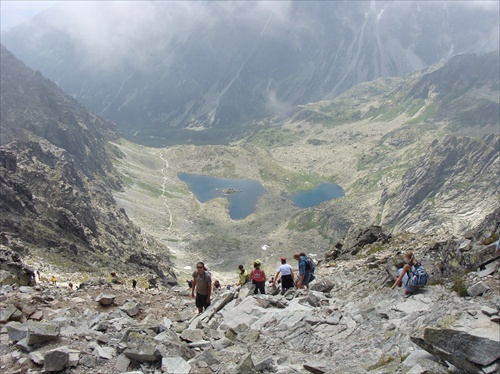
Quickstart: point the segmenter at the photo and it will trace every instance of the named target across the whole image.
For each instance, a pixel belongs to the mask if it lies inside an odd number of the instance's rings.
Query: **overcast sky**
[[[3,32],[17,25],[29,20],[38,13],[51,7],[55,4],[56,1],[28,1],[6,0],[0,0],[1,26],[1,31]]]
[[[29,20],[39,13],[53,6],[58,2],[72,3],[74,1],[66,1],[62,0],[52,1],[34,0],[30,1],[12,0],[0,0],[1,28],[2,32],[6,31],[13,27]],[[486,0],[465,0],[464,3],[474,4],[476,6],[492,7],[494,9],[496,6],[497,0]],[[178,2],[183,2],[187,5],[189,3],[197,3],[190,0],[178,0]],[[273,1],[269,1],[261,0],[260,3],[268,3],[269,7],[272,7]],[[81,3],[92,3],[95,1],[78,1]],[[127,1],[121,1],[126,5],[127,5]],[[443,1],[441,0],[430,0],[433,1]],[[457,0],[447,0],[450,1],[459,1]],[[420,0],[424,2],[429,0]]]

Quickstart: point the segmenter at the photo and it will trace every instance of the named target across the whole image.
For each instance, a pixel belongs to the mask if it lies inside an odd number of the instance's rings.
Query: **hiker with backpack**
[[[425,269],[415,258],[413,250],[408,250],[405,255],[406,263],[403,268],[399,269],[398,272],[399,276],[395,280],[395,282],[391,288],[393,290],[396,286],[405,285],[405,295],[411,295],[417,291],[426,284],[427,280],[427,273]]]
[[[306,271],[310,271],[309,282],[310,284],[315,278],[315,264],[311,257],[307,256],[304,252],[299,253],[299,255],[305,257],[306,265]]]
[[[297,253],[293,255],[294,259],[298,261],[299,273],[299,278],[296,284],[296,287],[302,289],[306,288],[307,289],[309,288],[309,284],[311,280],[311,274],[314,278],[314,262],[309,258],[303,253]]]
[[[286,263],[286,258],[280,258],[281,264],[279,267],[275,277],[270,285],[274,286],[276,281],[278,281],[279,274],[281,274],[281,281],[282,285],[281,294],[284,295],[287,290],[294,287],[294,276],[292,267]]]
[[[256,294],[260,291],[261,294],[265,294],[265,286],[266,276],[264,271],[260,268],[261,266],[261,262],[258,258],[254,263],[254,268],[251,272],[250,274],[250,278],[255,286],[254,294]]]
[[[211,302],[212,283],[211,278],[211,274],[207,271],[203,262],[198,262],[196,266],[196,270],[193,274],[193,278],[191,291],[191,295],[194,299],[195,296],[194,293],[196,289],[196,296],[195,303],[197,307],[200,314],[210,306]]]

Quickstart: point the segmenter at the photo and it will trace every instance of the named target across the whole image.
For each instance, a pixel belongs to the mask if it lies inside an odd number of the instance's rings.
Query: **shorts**
[[[306,286],[310,283],[311,279],[311,274],[310,272],[306,272],[304,278],[302,282],[302,285]]]
[[[207,304],[207,295],[203,295],[198,293],[196,295],[195,303],[197,308],[205,308],[205,309],[209,307],[211,303],[209,301]]]

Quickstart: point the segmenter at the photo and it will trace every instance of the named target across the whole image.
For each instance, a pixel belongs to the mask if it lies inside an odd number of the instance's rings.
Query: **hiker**
[[[255,286],[254,294],[256,294],[260,291],[261,294],[265,294],[265,286],[266,276],[264,271],[260,268],[261,266],[261,262],[258,258],[254,263],[254,268],[251,272],[250,274],[250,278]]]
[[[398,272],[399,276],[395,278],[395,281],[391,289],[394,289],[396,286],[403,285],[405,286],[405,295],[410,295],[414,293],[420,289],[426,283],[427,279],[427,275],[424,268],[421,265],[415,258],[413,250],[408,250],[405,255],[406,263],[403,268],[399,269]],[[424,275],[425,279],[420,280],[418,273],[423,270]]]
[[[240,272],[239,273],[239,281],[237,285],[240,286],[244,285],[245,284],[249,281],[249,275],[245,269],[243,264],[240,264],[238,268],[239,268]]]
[[[199,315],[211,305],[210,299],[211,297],[212,285],[211,276],[209,272],[205,270],[205,266],[203,262],[198,262],[196,268],[197,268],[195,272],[193,272],[192,289],[191,297],[195,297],[194,293],[196,289],[196,298],[195,302],[198,309]]]
[[[275,279],[278,280],[279,273],[281,276],[280,280],[281,278],[282,287],[281,294],[284,295],[287,290],[294,287],[294,274],[291,265],[287,264],[286,262],[286,258],[280,258],[281,264],[278,268],[278,270],[276,274]],[[272,285],[275,285],[275,281],[273,279]]]
[[[213,291],[219,291],[221,290],[221,286],[219,280],[215,280],[213,284]]]
[[[70,283],[68,283],[68,287],[72,290],[73,290],[73,285],[70,281]]]
[[[304,252],[299,253],[300,256],[304,256],[306,261],[306,271],[310,271],[309,282],[310,284],[315,278],[315,264],[311,257],[307,256]]]
[[[37,276],[38,276],[38,280],[41,281],[41,273],[39,268],[36,272]]]
[[[132,282],[132,287],[135,291],[137,284],[137,283],[136,279],[133,279]]]
[[[294,259],[298,261],[299,273],[299,278],[296,284],[297,288],[304,289],[304,288],[308,289],[309,287],[310,280],[311,274],[311,266],[307,264],[307,258],[303,252],[301,253],[297,253],[293,255]]]
[[[188,285],[189,289],[192,289],[193,285],[191,280],[186,280],[186,281]]]
[[[58,284],[56,282],[57,280],[55,276],[53,275],[51,278],[51,283],[54,285]]]

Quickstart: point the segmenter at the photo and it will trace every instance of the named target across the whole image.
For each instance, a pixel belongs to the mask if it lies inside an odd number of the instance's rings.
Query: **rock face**
[[[290,289],[285,295],[253,295],[253,285],[224,287],[213,295],[211,307],[199,315],[189,292],[182,287],[135,290],[112,283],[93,282],[75,291],[43,282],[33,287],[20,287],[14,284],[0,287],[1,344],[0,364],[11,372],[70,372],[75,374],[92,372],[234,373],[386,373],[390,372],[445,373],[452,371],[472,373],[492,373],[500,371],[500,261],[494,262],[494,271],[486,275],[480,271],[465,272],[466,266],[460,266],[436,279],[433,264],[438,268],[444,250],[454,252],[470,243],[469,256],[474,257],[481,253],[495,256],[495,247],[462,237],[446,240],[448,247],[435,246],[433,236],[407,235],[360,243],[356,254],[345,255],[345,260],[323,260],[316,268],[317,278],[309,290]],[[413,296],[405,297],[401,289],[390,290],[393,280],[385,269],[395,270],[403,251],[410,245],[415,248],[417,256],[430,271],[429,283]],[[475,296],[459,297],[453,289],[458,278],[465,286],[481,282],[488,286],[488,292]],[[379,228],[369,228],[360,232],[383,231]],[[41,313],[42,321],[34,320]],[[489,235],[498,235],[498,229]],[[106,299],[113,303],[101,303]]]
[[[131,273],[146,270],[163,281],[175,280],[175,276],[171,270],[168,255],[158,259],[152,250],[140,264],[134,259],[153,246],[167,254],[168,249],[143,234],[129,219],[124,210],[117,206],[110,190],[120,188],[122,182],[111,162],[111,157],[117,150],[107,142],[119,140],[119,136],[113,124],[98,117],[64,94],[57,86],[26,67],[2,46],[1,51],[1,89],[2,105],[1,109],[0,166],[0,230],[2,234],[2,249],[8,248],[21,254],[43,258],[54,256],[74,264],[75,268],[84,268],[107,272],[112,270]],[[18,284],[28,284],[25,279]]]
[[[384,208],[385,213],[382,221],[397,231],[409,230],[415,232],[439,232],[439,226],[448,229],[449,225],[445,220],[453,220],[453,216],[480,216],[485,212],[498,205],[498,193],[489,187],[495,185],[498,174],[498,166],[500,162],[500,156],[498,152],[500,141],[499,137],[492,134],[478,138],[449,136],[441,142],[435,141],[429,148],[426,156],[417,161],[415,166],[408,169],[402,179],[400,192],[392,198],[388,198]],[[465,231],[468,227],[459,227],[458,231]]]

